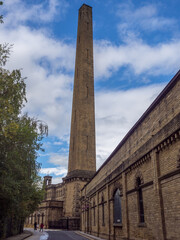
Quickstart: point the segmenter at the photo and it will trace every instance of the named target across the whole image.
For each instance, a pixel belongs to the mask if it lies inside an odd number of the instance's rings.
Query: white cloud
[[[63,143],[59,141],[57,141],[52,144],[56,145],[62,145]]]
[[[49,162],[57,166],[59,166],[67,168],[68,160],[68,154],[63,155],[61,154],[56,153],[52,153],[50,154],[50,158]]]
[[[96,96],[96,135],[97,165],[97,169],[103,163],[119,143],[122,139],[133,126],[143,113],[149,106],[165,85],[152,85],[145,87],[138,88],[125,91],[115,91],[99,92]]]
[[[43,174],[49,175],[53,174],[57,176],[60,175],[63,177],[67,174],[67,169],[62,167],[59,167],[55,168],[41,168],[40,173]]]
[[[36,22],[48,22],[53,20],[57,15],[60,16],[64,14],[68,6],[68,3],[64,0],[59,1],[57,0],[45,0],[42,2],[38,4],[28,4],[28,2],[20,0],[6,0],[3,6],[3,10],[7,13],[5,14],[6,24],[7,24],[11,26],[11,27],[20,23],[23,24],[27,22],[27,21]]]
[[[53,177],[52,180],[52,184],[55,184],[62,183],[62,178],[66,176],[65,175],[62,177]]]
[[[50,175],[52,176],[53,174],[52,183],[55,184],[60,183],[62,182],[62,178],[64,178],[67,174],[67,169],[63,167],[58,167],[54,168],[41,168],[40,173],[43,175]]]
[[[100,91],[96,94],[95,98],[96,108],[96,142],[97,164],[98,169],[106,159],[119,143],[122,139],[133,126],[143,113],[149,106],[164,86],[164,84],[160,84],[158,85],[151,85],[144,87],[137,88],[124,91]],[[40,173],[45,173],[59,175],[59,171],[63,169],[67,169],[68,161],[68,149],[64,150],[60,149],[60,153],[49,153],[49,163],[50,163],[58,167],[42,170],[44,171]],[[58,124],[55,129],[58,130]],[[63,150],[65,154],[62,154]]]
[[[129,42],[125,44],[119,45],[114,45],[110,42],[104,41],[96,41],[95,46],[95,75],[98,79],[103,77],[107,78],[120,69],[121,67],[128,66],[136,75],[144,73],[145,74],[154,75],[167,74],[176,72],[179,68],[180,56],[180,40],[173,41],[168,43],[162,43],[156,46],[151,46],[142,42],[141,40]]]
[[[130,39],[134,39],[140,37],[143,31],[147,32],[158,31],[163,31],[161,32],[169,31],[173,31],[176,27],[176,20],[172,18],[167,18],[160,15],[161,14],[160,7],[157,3],[156,5],[150,4],[144,4],[143,6],[136,8],[135,7],[132,3],[128,2],[127,3],[119,4],[117,8],[117,15],[120,17],[121,21],[118,25],[119,36],[126,42]]]
[[[10,31],[4,26],[2,27],[0,37],[0,42],[5,42],[14,43],[13,50],[9,61],[7,67],[11,69],[23,67],[23,76],[29,76],[26,80],[27,90],[27,96],[28,102],[25,109],[32,116],[34,116],[46,122],[49,127],[49,134],[52,135],[54,134],[59,137],[66,136],[69,132],[72,97],[72,71],[74,68],[75,48],[72,44],[67,44],[60,40],[56,41],[48,36],[40,30],[38,31],[33,31],[26,27],[19,27]]]

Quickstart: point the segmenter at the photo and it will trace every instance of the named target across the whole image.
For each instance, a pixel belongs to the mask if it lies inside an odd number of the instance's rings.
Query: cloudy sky
[[[180,5],[179,0],[137,0],[42,0],[4,0],[4,5],[0,8],[0,12],[4,17],[4,24],[0,24],[0,43],[8,43],[13,44],[13,50],[7,66],[10,69],[22,69],[22,73],[26,80],[28,102],[24,110],[31,116],[46,122],[49,128],[49,136],[44,139],[45,153],[39,153],[38,161],[42,164],[41,175],[52,174],[54,183],[58,183],[67,174],[72,97],[74,68],[78,13],[78,9],[85,3],[93,7],[94,53],[95,93],[96,123],[96,145],[97,169],[102,164],[138,119],[179,69],[180,63],[180,17],[179,13]]]

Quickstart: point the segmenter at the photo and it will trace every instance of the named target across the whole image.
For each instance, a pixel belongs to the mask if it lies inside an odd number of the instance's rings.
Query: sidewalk
[[[18,235],[7,238],[4,240],[25,240],[23,239],[32,240],[47,240],[48,238],[48,234],[45,232],[39,232],[39,230],[34,231],[33,229],[29,228],[25,228],[23,233]]]
[[[10,237],[5,239],[6,240],[22,240],[27,238],[31,236],[32,234],[33,233],[27,230],[23,230],[25,231],[21,234]]]

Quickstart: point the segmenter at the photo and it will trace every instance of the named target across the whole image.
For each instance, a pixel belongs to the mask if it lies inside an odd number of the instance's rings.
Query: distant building
[[[79,11],[79,16],[77,40],[76,62],[74,82],[73,104],[72,113],[70,147],[68,173],[61,184],[51,184],[51,176],[44,177],[46,188],[46,195],[44,200],[37,211],[27,220],[32,224],[36,221],[43,221],[46,227],[50,228],[75,229],[80,229],[85,232],[107,239],[130,240],[180,240],[180,205],[180,70],[174,77],[123,139],[96,173],[95,166],[95,131],[94,108],[94,88],[93,65],[92,8],[84,4]]]

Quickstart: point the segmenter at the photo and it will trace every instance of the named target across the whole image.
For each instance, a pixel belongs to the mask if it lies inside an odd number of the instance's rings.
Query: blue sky
[[[28,102],[24,110],[30,115],[47,123],[49,127],[49,137],[44,139],[45,153],[39,153],[38,161],[42,163],[41,176],[48,174],[53,175],[53,182],[58,184],[67,172],[72,98],[74,67],[78,14],[78,10],[84,2],[93,7],[94,45],[95,100],[96,116],[96,141],[97,169],[102,164],[163,88],[179,69],[180,63],[180,18],[179,14],[180,6],[179,0],[138,0],[112,0],[89,0],[85,1],[77,0],[5,0],[1,11],[4,16],[4,23],[0,27],[0,43],[7,42],[13,44],[13,50],[7,67],[11,69],[21,68],[23,75],[27,77],[26,81]]]

